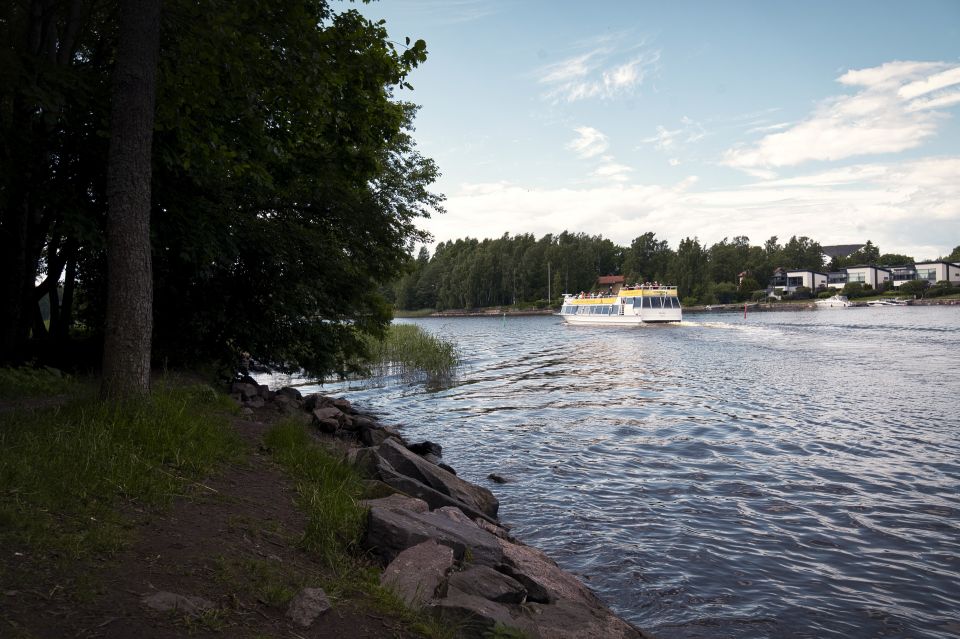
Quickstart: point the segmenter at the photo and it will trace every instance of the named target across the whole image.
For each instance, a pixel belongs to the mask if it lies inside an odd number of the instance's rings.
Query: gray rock
[[[262,397],[258,396],[254,396],[244,401],[244,406],[251,408],[261,408],[265,405],[265,401]]]
[[[331,400],[332,405],[340,410],[346,414],[352,414],[356,412],[349,401],[343,398],[339,398]]]
[[[259,395],[259,387],[255,384],[240,382],[234,382],[231,386],[231,394],[239,394],[242,399],[246,400]]]
[[[401,443],[388,439],[377,447],[378,454],[386,460],[401,474],[416,480],[438,491],[466,504],[492,518],[496,517],[499,505],[495,496],[488,490],[465,481],[453,474],[428,462],[405,448]]]
[[[561,600],[554,604],[548,605],[533,603],[525,605],[527,613],[532,621],[537,627],[541,636],[553,639],[652,639],[651,637],[616,616],[602,605],[588,605],[584,603],[565,600]]]
[[[434,509],[449,506],[457,507],[472,518],[482,518],[493,521],[489,516],[472,506],[434,489],[418,481],[402,475],[387,467],[390,466],[384,462],[379,468],[380,478],[387,484],[399,491],[424,500]]]
[[[503,572],[521,583],[528,590],[528,600],[540,603],[553,603],[558,600],[566,600],[584,604],[590,607],[602,607],[598,599],[575,577],[559,568],[556,563],[541,551],[531,547],[506,541],[496,537],[503,554],[503,565],[498,567]]]
[[[476,522],[465,514],[461,509],[453,506],[445,506],[435,509],[435,512],[442,514],[457,522],[461,523],[468,526],[477,526]]]
[[[452,573],[449,578],[449,586],[467,594],[481,597],[495,602],[521,604],[526,600],[526,589],[517,581],[487,566],[473,566],[461,572]]]
[[[434,598],[445,584],[447,572],[451,569],[454,563],[454,554],[451,548],[431,539],[400,552],[397,556],[386,568],[381,577],[381,585],[396,592],[410,608],[418,608]]]
[[[279,399],[281,397],[285,397],[294,400],[302,400],[302,396],[301,392],[297,389],[289,386],[285,386],[277,390],[275,399]]]
[[[403,438],[396,430],[388,426],[372,425],[361,425],[359,432],[359,437],[361,442],[368,446],[374,447],[378,446],[388,439],[394,439],[402,442]]]
[[[427,503],[420,499],[399,494],[394,494],[384,497],[375,499],[361,500],[361,506],[369,508],[385,508],[393,510],[406,510],[421,513],[429,512],[429,507]]]
[[[319,588],[303,588],[291,601],[286,612],[286,616],[298,625],[304,628],[310,627],[320,615],[330,610],[331,605],[324,591]]]
[[[471,563],[480,565],[497,566],[503,561],[503,552],[496,537],[473,525],[469,526],[453,520],[444,514],[432,512],[419,513],[407,510],[376,507],[370,509],[367,528],[363,542],[365,547],[378,554],[385,565],[391,562],[401,551],[431,539],[453,549],[457,561],[466,559]]]
[[[508,529],[501,525],[494,524],[483,518],[474,518],[474,522],[481,528],[502,539],[509,541],[513,541],[514,539],[509,533]]]
[[[508,606],[457,590],[456,588],[449,587],[447,597],[430,604],[429,611],[446,625],[458,628],[457,636],[467,639],[478,639],[491,637],[496,626],[519,629],[528,637],[539,639],[541,635],[532,621],[524,616],[511,614],[511,610]]]
[[[194,616],[198,616],[216,608],[215,604],[208,600],[197,596],[183,595],[164,591],[160,591],[141,598],[141,602],[149,608],[160,611],[175,611]]]
[[[312,410],[313,420],[313,425],[323,432],[330,433],[334,432],[340,428],[345,416],[338,408],[332,407],[321,407]]]

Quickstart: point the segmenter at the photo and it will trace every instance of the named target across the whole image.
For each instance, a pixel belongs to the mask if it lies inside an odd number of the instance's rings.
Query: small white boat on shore
[[[595,294],[582,293],[578,295],[565,294],[562,307],[559,314],[568,324],[586,324],[637,325],[651,323],[681,322],[682,318],[682,311],[676,286],[652,285],[641,285],[634,287],[623,287],[615,292]]]
[[[823,308],[827,309],[838,308],[844,308],[853,306],[853,304],[846,296],[837,294],[830,297],[816,300],[815,304],[817,308]]]
[[[907,300],[902,300],[898,298],[891,299],[882,299],[872,300],[866,303],[867,305],[872,307],[889,306],[907,306],[908,304]]]

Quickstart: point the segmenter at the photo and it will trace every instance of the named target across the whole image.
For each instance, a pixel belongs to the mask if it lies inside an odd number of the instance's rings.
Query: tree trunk
[[[110,144],[107,177],[108,216],[107,225],[107,275],[108,288],[101,396],[105,398],[127,398],[149,394],[152,323],[152,268],[150,238],[151,158],[159,46],[160,0],[123,0],[121,4],[120,36],[114,78]]]

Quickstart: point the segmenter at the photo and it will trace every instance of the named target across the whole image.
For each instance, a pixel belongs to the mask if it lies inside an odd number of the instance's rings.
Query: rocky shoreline
[[[304,397],[292,386],[272,391],[248,378],[232,385],[231,394],[248,412],[271,404],[279,411],[309,419],[318,437],[347,444],[345,457],[366,479],[367,493],[375,497],[362,502],[369,510],[363,546],[382,566],[381,583],[395,592],[410,608],[418,608],[461,630],[460,637],[517,636],[564,639],[638,639],[650,636],[618,617],[573,575],[563,570],[541,551],[516,540],[497,517],[499,502],[489,489],[463,480],[442,458],[442,446],[433,442],[408,443],[397,430],[354,408],[349,401],[315,394]]]

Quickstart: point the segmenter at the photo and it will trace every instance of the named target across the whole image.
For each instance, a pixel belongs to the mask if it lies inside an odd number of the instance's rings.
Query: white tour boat
[[[844,308],[853,306],[853,304],[846,296],[837,294],[831,297],[822,299],[818,299],[815,303],[818,308]]]
[[[595,294],[564,295],[563,305],[559,314],[568,324],[593,324],[636,325],[650,323],[681,322],[682,312],[676,286],[642,285],[633,287],[623,287],[615,292]]]

